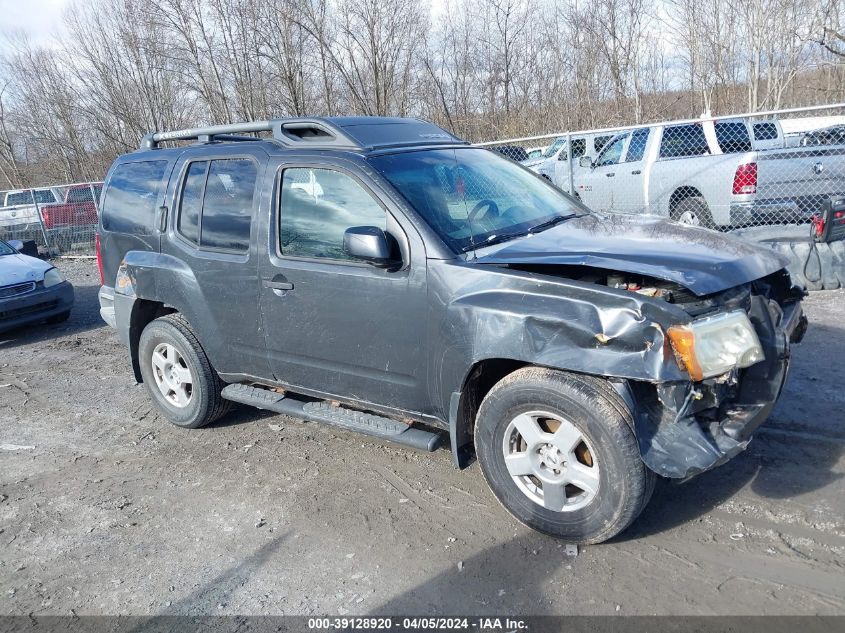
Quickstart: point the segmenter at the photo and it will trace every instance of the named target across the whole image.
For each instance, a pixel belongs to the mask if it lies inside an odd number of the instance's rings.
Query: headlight
[[[44,287],[48,288],[58,284],[64,281],[64,279],[60,272],[55,268],[51,268],[45,273],[44,280]]]
[[[722,374],[735,367],[745,368],[763,360],[765,356],[755,331],[746,314],[742,310],[729,313],[703,318],[686,325],[675,326],[668,328],[668,337],[680,363],[687,371],[693,380],[697,381]]]

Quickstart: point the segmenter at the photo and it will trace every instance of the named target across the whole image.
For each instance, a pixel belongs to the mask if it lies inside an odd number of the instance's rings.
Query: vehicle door
[[[629,131],[616,136],[606,144],[593,163],[592,167],[581,168],[578,173],[578,178],[576,182],[576,192],[587,206],[595,210],[605,211],[613,207],[614,203],[620,199],[620,194],[616,188],[616,178],[620,171],[620,162],[630,135]]]
[[[311,161],[282,163],[278,168],[266,249],[261,262],[261,302],[269,361],[276,380],[304,392],[367,403],[386,404],[404,410],[425,413],[431,409],[425,390],[427,312],[425,253],[421,239],[405,216],[379,185],[364,175],[354,163],[323,162],[316,158]],[[344,249],[344,235],[348,228],[374,226],[386,233],[393,247],[396,264],[381,268],[350,257]]]
[[[615,211],[630,213],[645,213],[646,201],[646,149],[650,133],[650,128],[640,128],[632,131],[623,157],[618,164],[611,182],[610,191],[612,195],[609,208]]]
[[[172,218],[166,239],[162,239],[161,252],[184,262],[196,281],[168,291],[185,293],[180,300],[218,371],[262,377],[269,375],[259,305],[257,247],[252,245],[253,219],[258,213],[262,177],[268,156],[262,150],[246,147],[242,144],[220,147],[214,152],[189,152],[176,164],[168,191]]]
[[[565,143],[558,154],[557,159],[554,164],[554,176],[552,180],[558,187],[568,192],[570,191],[570,169],[569,154]],[[573,179],[574,181],[578,168],[579,159],[587,153],[587,139],[584,137],[572,137],[572,147],[571,166]]]

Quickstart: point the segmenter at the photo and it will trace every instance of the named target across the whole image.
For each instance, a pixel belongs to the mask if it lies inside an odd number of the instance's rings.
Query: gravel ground
[[[170,425],[152,409],[142,385],[135,385],[124,348],[98,317],[96,263],[82,260],[57,263],[77,287],[77,305],[67,324],[0,333],[0,614],[450,614],[845,614],[845,492],[843,359],[845,290],[816,292],[805,302],[812,326],[803,345],[795,348],[791,378],[774,415],[743,454],[724,466],[681,485],[661,482],[649,507],[631,529],[609,543],[582,549],[577,557],[568,556],[561,543],[528,530],[507,515],[486,488],[477,464],[463,473],[453,469],[448,451],[425,454],[379,444],[359,435],[242,407],[209,428],[189,432]]]

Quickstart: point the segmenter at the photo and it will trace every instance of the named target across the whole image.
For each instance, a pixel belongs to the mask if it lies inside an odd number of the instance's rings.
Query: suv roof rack
[[[362,151],[415,145],[462,144],[467,143],[430,123],[416,119],[362,116],[357,117],[292,118],[236,123],[149,133],[141,139],[140,150],[156,149],[161,142],[175,140],[196,140],[200,142],[261,140],[257,137],[243,136],[251,133],[270,132],[273,140],[286,147],[308,147]]]

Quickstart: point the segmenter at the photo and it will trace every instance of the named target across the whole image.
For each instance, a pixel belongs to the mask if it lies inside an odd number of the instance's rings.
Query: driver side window
[[[385,231],[387,220],[386,212],[367,190],[350,176],[335,170],[315,168],[290,168],[284,170],[282,177],[279,237],[279,247],[282,255],[298,257],[352,260],[343,249],[344,232],[349,228],[359,226],[375,226]]]
[[[629,134],[626,133],[617,137],[605,147],[599,156],[596,161],[596,166],[605,166],[617,164],[620,160],[623,153],[624,145],[628,138]]]

